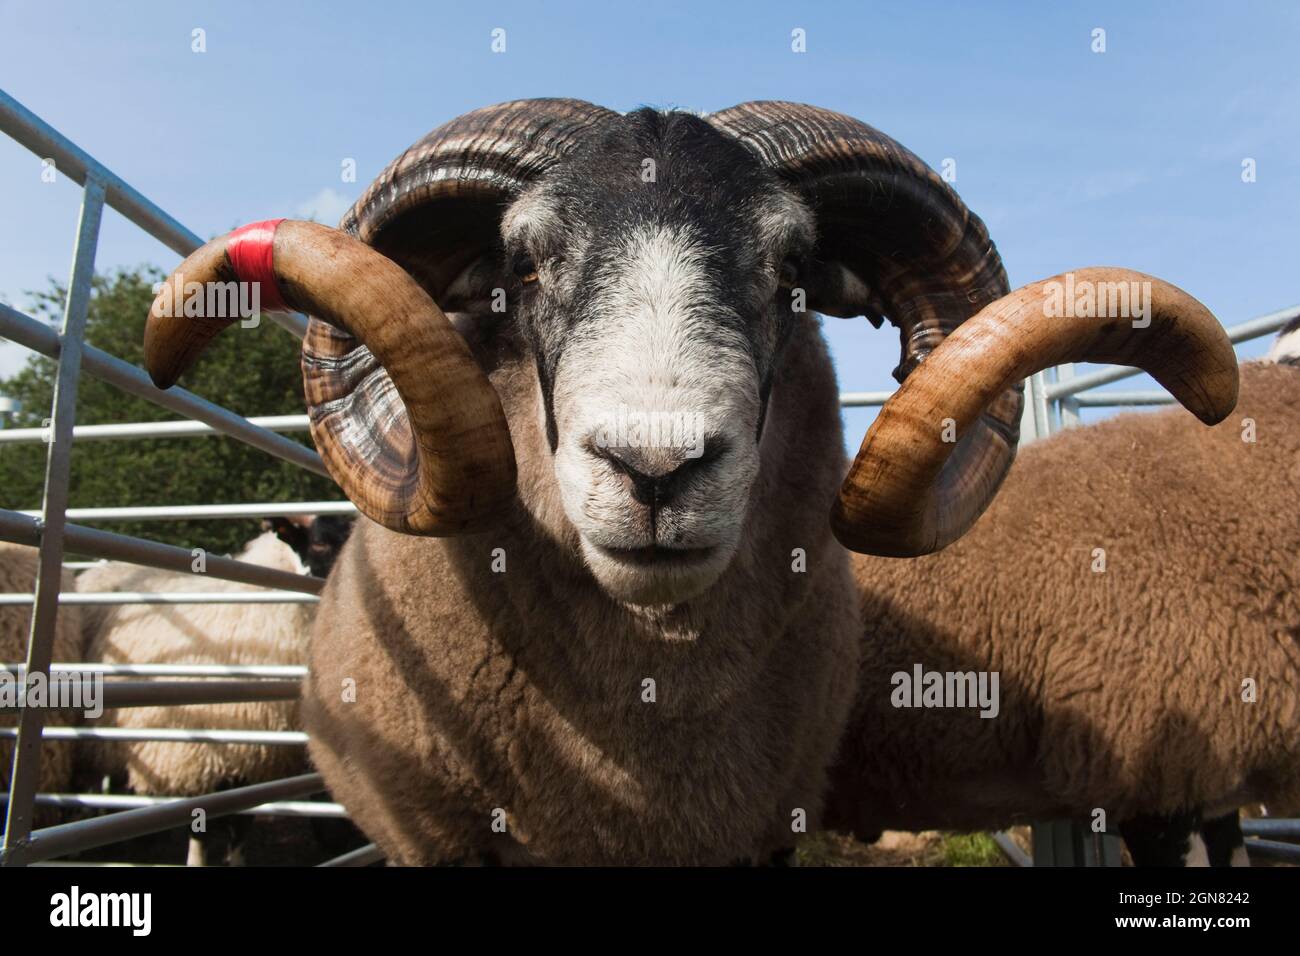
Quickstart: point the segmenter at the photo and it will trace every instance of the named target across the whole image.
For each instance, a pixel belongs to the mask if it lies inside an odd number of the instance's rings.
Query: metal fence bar
[[[1026,390],[1026,401],[1032,402],[1038,438],[1046,437],[1051,433],[1050,404],[1046,397],[1047,382],[1045,373],[1041,371],[1032,376]]]
[[[894,393],[890,391],[869,391],[867,392],[849,392],[841,393],[839,397],[841,407],[869,407],[882,406]]]
[[[264,701],[295,700],[300,696],[300,681],[264,679],[226,680],[117,680],[98,683],[87,680],[63,679],[60,686],[67,688],[72,700],[95,701],[97,693],[104,709],[205,704],[219,704]]]
[[[1149,391],[1116,391],[1112,392],[1096,391],[1081,393],[1061,399],[1061,403],[1071,402],[1078,407],[1104,407],[1170,405],[1177,403],[1175,398],[1167,392],[1153,390]]]
[[[196,437],[222,434],[212,427],[199,421],[172,421],[122,423],[74,426],[73,437],[76,442],[152,438]],[[309,416],[300,415],[261,416],[247,417],[246,421],[265,430],[282,433],[309,431]],[[42,428],[0,429],[0,444],[42,443],[48,439],[48,431]]]
[[[49,669],[51,673],[83,673],[100,674],[107,676],[264,678],[301,679],[307,677],[308,669],[305,665],[215,665],[193,664],[130,664],[68,663],[56,662],[51,664]],[[25,664],[0,664],[0,671],[6,670],[16,673],[25,673]]]
[[[6,845],[1,865],[24,865],[189,824],[193,810],[203,810],[209,819],[233,814],[267,802],[310,795],[324,791],[325,787],[320,774],[308,774],[267,783],[258,784],[193,798],[172,800],[159,805],[124,811],[95,819],[79,821],[34,831],[24,841]]]
[[[186,864],[156,863],[137,863],[102,861],[70,860],[57,860],[35,862],[28,865],[35,868],[54,868],[61,867],[81,869],[105,869],[135,867],[150,868],[167,868],[184,869]]]
[[[187,256],[204,243],[201,239],[78,146],[8,94],[0,89],[0,130],[41,158],[54,160],[56,169],[83,186],[96,181],[105,192],[107,204],[146,232],[180,255]],[[305,335],[306,319],[298,314],[273,314],[268,316],[301,339]]]
[[[92,178],[107,189],[107,204],[180,255],[187,256],[202,244],[202,240],[116,175],[4,91],[0,89],[0,130],[38,156],[55,160],[57,170],[82,185]]]
[[[122,390],[159,406],[205,423],[223,434],[237,439],[283,460],[328,477],[324,464],[315,451],[271,431],[251,424],[241,416],[176,386],[166,391],[156,388],[143,370],[93,346],[82,348],[82,367],[85,372]],[[57,358],[60,347],[59,336],[45,324],[6,305],[0,303],[0,335],[51,358]]]
[[[318,595],[324,584],[324,579],[283,571],[212,555],[205,555],[205,572],[194,571],[195,554],[188,549],[77,525],[67,525],[64,531],[64,544],[68,551],[134,563],[187,574],[197,574],[228,581]],[[39,520],[19,513],[0,509],[0,539],[28,545],[39,545],[42,536]]]
[[[1058,401],[1058,412],[1061,428],[1075,427],[1081,424],[1081,418],[1079,412],[1080,404],[1076,397],[1064,397]],[[1067,383],[1076,377],[1075,367],[1073,363],[1067,363],[1055,368],[1057,383]]]
[[[1295,864],[1300,864],[1300,845],[1276,841],[1253,838],[1247,838],[1244,844],[1250,855],[1279,860]]]
[[[56,371],[52,412],[52,441],[48,449],[41,522],[40,550],[27,659],[28,673],[44,673],[51,661],[62,569],[73,428],[82,355],[82,340],[90,299],[96,251],[105,197],[104,183],[89,174],[85,179],[78,230],[60,338],[62,342]],[[33,801],[39,777],[40,743],[45,711],[34,707],[21,710],[12,773],[12,797],[7,808],[4,848],[24,842],[30,832]]]
[[[1289,818],[1241,819],[1241,828],[1244,835],[1251,836],[1267,836],[1300,839],[1300,819]]]
[[[102,606],[125,605],[254,604],[310,604],[319,603],[319,596],[310,594],[293,594],[282,592],[267,593],[255,592],[79,592],[59,594],[59,606]],[[0,597],[0,607],[29,605],[33,603],[33,595],[15,593],[2,593]]]
[[[231,744],[270,746],[304,746],[308,741],[307,733],[297,731],[196,730],[177,728],[138,729],[134,728],[46,726],[43,733],[44,740],[105,740],[125,742],[163,742]],[[17,733],[16,728],[0,727],[0,739],[13,738]]]
[[[318,864],[319,867],[360,867],[383,861],[385,857],[384,853],[373,843]]]
[[[1028,867],[1033,866],[1033,860],[1012,838],[1007,832],[997,832],[992,834],[992,839],[1010,863],[1018,867]]]
[[[123,810],[166,805],[179,798],[174,797],[98,794],[37,794],[36,805],[52,806],[66,808]],[[239,814],[278,817],[308,817],[348,819],[347,811],[341,804],[322,801],[274,801],[238,811]],[[0,793],[0,804],[8,800],[8,793]]]
[[[1120,840],[1116,834],[1094,833],[1089,826],[1066,821],[1049,821],[1032,824],[1032,866],[1105,867],[1116,867],[1121,865]]]
[[[255,503],[235,504],[154,506],[89,508],[70,508],[67,513],[69,520],[103,522],[108,521],[229,519],[302,515],[355,515],[359,510],[350,502],[319,501],[315,502]],[[24,510],[19,513],[35,517],[35,512]]]

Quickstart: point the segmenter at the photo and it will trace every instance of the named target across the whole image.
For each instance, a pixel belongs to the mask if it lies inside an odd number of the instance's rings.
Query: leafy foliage
[[[79,441],[73,449],[69,507],[99,507],[342,499],[333,482],[281,461],[228,437]],[[305,410],[296,340],[265,318],[254,328],[232,327],[217,339],[181,383],[185,388],[245,416],[300,414]],[[152,285],[163,278],[157,270],[144,267],[95,278],[86,327],[86,342],[138,366],[143,362],[143,325],[153,297]],[[205,520],[101,523],[105,529],[188,547],[201,546],[215,552],[235,552],[260,531],[258,520]],[[77,424],[91,424],[175,420],[176,415],[83,373],[78,387]],[[0,444],[0,508],[37,509],[41,504],[47,447],[42,444]],[[33,353],[24,368],[0,384],[0,394],[17,399],[23,408],[9,423],[12,427],[40,427],[50,417],[56,362]],[[46,321],[61,321],[65,289],[51,279],[50,290],[36,294],[35,314]],[[286,436],[311,445],[306,432]]]

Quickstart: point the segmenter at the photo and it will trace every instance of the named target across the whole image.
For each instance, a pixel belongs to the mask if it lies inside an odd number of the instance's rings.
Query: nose
[[[702,444],[700,455],[691,455],[689,449],[657,447],[619,447],[588,444],[593,454],[608,461],[629,480],[632,496],[639,504],[650,507],[661,507],[670,503],[690,475],[697,473],[720,456],[723,450],[719,438]]]

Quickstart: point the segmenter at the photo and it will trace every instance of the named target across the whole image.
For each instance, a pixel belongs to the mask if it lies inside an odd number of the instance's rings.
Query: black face
[[[811,215],[743,145],[694,115],[642,109],[610,121],[509,209],[504,222],[502,274],[514,327],[535,355],[546,401],[551,444],[557,443],[551,399],[565,350],[570,344],[606,334],[614,310],[629,303],[610,292],[629,265],[633,237],[660,230],[670,233],[689,249],[694,311],[692,332],[698,348],[726,353],[743,350],[757,375],[760,404],[765,405],[775,358],[803,302],[794,294],[805,274],[814,238]]]
[[[280,539],[294,550],[312,575],[323,578],[327,576],[352,530],[354,518],[347,516],[326,515],[306,519],[279,517],[268,519],[268,524]]]
[[[506,409],[511,417],[544,421],[565,516],[581,538],[585,562],[609,593],[630,603],[677,603],[701,592],[726,569],[741,539],[749,498],[759,466],[759,446],[774,372],[785,340],[801,318],[796,287],[813,239],[812,215],[744,146],[693,115],[643,110],[610,120],[506,208],[501,224],[502,247],[498,271],[510,310],[498,318],[536,365],[542,409]]]

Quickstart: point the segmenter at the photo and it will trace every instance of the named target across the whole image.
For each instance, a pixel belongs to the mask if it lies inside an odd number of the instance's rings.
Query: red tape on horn
[[[280,224],[286,220],[282,218],[247,224],[233,231],[227,238],[226,254],[238,281],[257,284],[261,311],[293,311],[283,299],[274,271],[273,249],[275,232]]]

